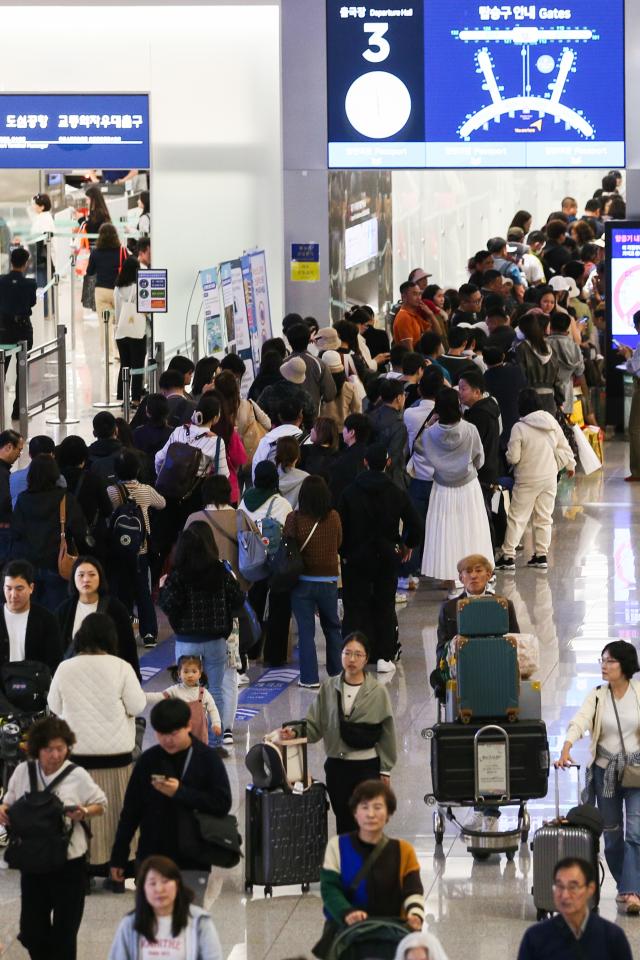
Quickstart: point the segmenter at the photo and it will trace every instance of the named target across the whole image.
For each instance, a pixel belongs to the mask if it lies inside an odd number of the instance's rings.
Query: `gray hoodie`
[[[210,915],[204,910],[192,904],[189,908],[189,920],[185,929],[186,935],[186,960],[223,960],[222,948],[217,933]],[[109,960],[137,960],[140,956],[139,943],[140,935],[134,928],[134,913],[124,917],[117,930],[109,954]]]
[[[477,470],[484,464],[484,452],[478,431],[475,425],[462,420],[455,424],[445,425],[437,423],[428,428],[423,435],[424,459],[434,467],[434,481],[442,486],[456,487],[465,485],[477,478]]]
[[[573,376],[583,376],[585,368],[583,356],[579,346],[573,340],[569,334],[557,333],[552,333],[548,336],[547,341],[558,363],[558,380],[562,387],[565,395],[563,406],[564,412],[571,413],[573,408]]]

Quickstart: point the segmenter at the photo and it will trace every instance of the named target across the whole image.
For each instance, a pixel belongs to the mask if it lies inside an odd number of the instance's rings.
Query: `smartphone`
[[[153,774],[152,773],[151,778],[152,783],[155,782],[164,782],[169,778],[165,775]]]

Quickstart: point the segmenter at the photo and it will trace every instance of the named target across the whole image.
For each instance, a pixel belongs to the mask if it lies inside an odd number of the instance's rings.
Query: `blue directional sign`
[[[556,4],[419,1],[412,6],[390,5],[381,9],[327,0],[329,130],[329,165],[335,167],[624,167],[624,0],[598,5],[589,0],[568,0]]]
[[[149,169],[149,110],[148,95],[136,94],[0,94],[0,168],[29,169]]]

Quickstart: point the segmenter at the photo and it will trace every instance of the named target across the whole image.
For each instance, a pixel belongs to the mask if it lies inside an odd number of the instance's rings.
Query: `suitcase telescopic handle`
[[[559,783],[559,771],[557,767],[554,767],[555,779],[555,796],[556,818],[560,819],[560,806]],[[581,765],[577,763],[570,763],[569,767],[575,768],[577,772],[577,805],[580,805],[581,800],[580,779],[580,773]]]

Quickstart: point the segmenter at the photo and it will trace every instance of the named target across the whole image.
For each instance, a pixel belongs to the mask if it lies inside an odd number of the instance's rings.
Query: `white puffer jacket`
[[[54,675],[48,697],[48,704],[53,713],[64,719],[75,733],[77,741],[73,751],[79,755],[112,755],[130,752],[135,744],[135,717],[146,709],[146,698],[131,666],[120,658],[107,654],[81,654],[60,664]]]
[[[514,475],[518,483],[554,481],[559,471],[564,468],[575,470],[576,464],[570,447],[556,419],[547,411],[537,410],[518,420],[513,426],[506,452],[506,460],[514,466]]]

